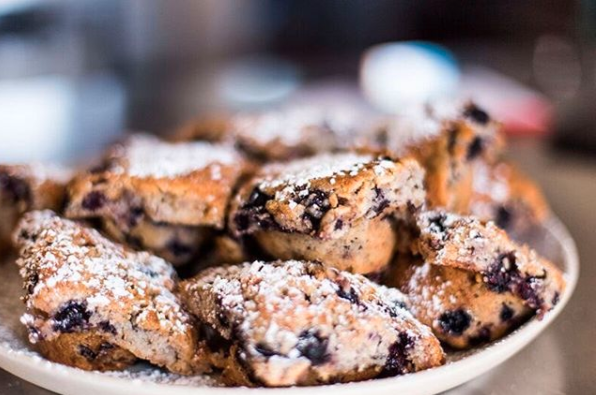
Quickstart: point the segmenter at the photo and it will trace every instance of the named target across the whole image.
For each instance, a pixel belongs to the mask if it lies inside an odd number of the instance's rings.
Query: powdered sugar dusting
[[[120,156],[123,162],[121,166],[116,166],[114,170],[124,172],[131,176],[138,177],[168,178],[185,175],[198,170],[211,166],[211,174],[214,179],[221,178],[219,165],[232,165],[240,162],[240,157],[231,146],[223,144],[214,144],[202,141],[173,143],[165,142],[149,136],[138,135],[131,138],[121,149],[116,156]]]
[[[286,164],[275,164],[265,167],[263,174],[274,174],[263,182],[262,188],[274,188],[281,185],[298,186],[306,186],[313,180],[336,176],[356,175],[366,164],[375,158],[371,155],[363,155],[352,153],[345,153],[341,154],[323,154],[304,159],[296,160]]]
[[[347,135],[353,129],[355,121],[353,113],[337,108],[327,111],[312,107],[306,106],[302,107],[290,107],[275,111],[269,111],[258,114],[239,114],[232,121],[232,129],[239,138],[249,138],[263,144],[278,141],[290,146],[299,144],[306,141],[309,136],[314,137],[324,132],[340,135]]]
[[[399,341],[400,333],[407,332],[414,342],[410,353],[415,369],[424,368],[414,355],[421,347],[433,347],[428,343],[433,337],[428,327],[419,324],[405,308],[406,297],[398,291],[374,284],[361,276],[338,271],[315,263],[292,261],[268,263],[258,261],[234,267],[212,269],[203,273],[199,278],[184,285],[195,300],[218,300],[218,305],[192,311],[202,320],[219,329],[217,317],[223,315],[237,331],[233,333],[229,328],[220,328],[226,339],[238,335],[247,342],[244,346],[250,362],[260,362],[252,366],[256,375],[277,385],[296,384],[287,378],[300,377],[308,369],[313,369],[324,377],[385,364],[392,344]],[[305,342],[313,343],[313,347],[324,347],[319,353],[328,353],[329,357],[314,356],[304,349]],[[262,349],[270,350],[264,355]],[[264,361],[264,356],[272,356]]]
[[[173,293],[176,281],[175,271],[167,262],[146,252],[132,252],[106,239],[95,230],[86,228],[74,222],[62,219],[50,211],[37,211],[26,214],[16,232],[16,242],[21,248],[20,257],[17,261],[25,281],[27,313],[23,315],[21,321],[28,327],[30,341],[34,343],[40,340],[51,340],[62,334],[59,312],[70,304],[76,303],[78,311],[85,310],[88,317],[85,322],[75,323],[93,328],[108,325],[113,328],[113,342],[143,359],[148,359],[159,364],[175,363],[174,359],[183,354],[186,347],[191,348],[192,329],[188,315],[181,308],[177,298]],[[148,345],[135,342],[135,334],[141,339],[153,337]],[[159,355],[153,358],[153,347],[160,347]]]

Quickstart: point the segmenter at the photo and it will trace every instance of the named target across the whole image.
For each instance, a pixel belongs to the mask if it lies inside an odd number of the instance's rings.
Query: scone
[[[64,202],[65,187],[71,176],[71,172],[65,168],[49,165],[32,164],[28,165],[0,165],[0,252],[7,250],[11,245],[11,235],[21,216],[29,210],[43,209],[62,210]]]
[[[317,263],[294,261],[278,261],[270,263],[256,261],[236,266],[212,268],[181,284],[181,296],[185,305],[198,321],[204,338],[200,346],[199,359],[209,361],[215,369],[223,369],[223,377],[228,384],[237,385],[278,387],[283,386],[324,384],[363,380],[375,377],[396,375],[419,371],[441,365],[445,358],[439,343],[428,328],[417,321],[404,307],[407,301],[399,291],[374,284],[362,276],[349,274]]]
[[[499,130],[501,126],[482,109],[473,103],[450,103],[438,102],[414,107],[400,115],[383,121],[374,129],[368,139],[370,145],[385,149],[390,153],[397,156],[413,155],[425,169],[425,184],[427,191],[427,203],[430,208],[440,207],[459,213],[468,213],[473,190],[474,174],[474,164],[478,162],[492,163],[500,157],[504,143]]]
[[[487,220],[492,219],[500,227],[506,230],[511,234],[522,235],[532,230],[532,228],[544,222],[548,217],[550,212],[548,204],[539,187],[531,180],[522,173],[513,165],[503,160],[492,165],[480,162],[475,164],[474,173],[473,193],[470,203],[469,213],[481,219]]]
[[[167,143],[147,135],[135,135],[123,143],[112,148],[100,168],[77,177],[69,187],[69,200],[65,214],[71,218],[99,218],[110,236],[135,248],[146,249],[160,255],[175,264],[184,264],[195,254],[210,231],[224,228],[227,205],[234,187],[245,168],[245,161],[231,146],[204,142],[182,143]]]
[[[473,217],[460,216],[439,211],[431,211],[418,215],[418,227],[420,232],[415,249],[419,251],[424,260],[430,264],[456,268],[477,274],[490,290],[497,293],[510,293],[518,297],[540,317],[555,306],[565,286],[565,281],[561,272],[555,265],[540,256],[527,245],[521,245],[511,240],[506,233],[492,222],[485,223]]]
[[[435,335],[446,344],[459,349],[472,347],[490,341],[498,339],[517,326],[533,313],[520,297],[507,292],[493,292],[477,273],[448,266],[435,265],[425,262],[421,258],[406,254],[398,254],[390,272],[387,276],[387,285],[396,287],[409,296],[411,310],[417,319],[432,328]]]
[[[346,147],[351,139],[355,138],[361,116],[357,112],[342,108],[328,108],[324,110],[307,106],[288,106],[280,109],[253,113],[244,113],[228,116],[216,116],[206,117],[184,126],[178,133],[177,139],[190,140],[221,141],[229,141],[251,158],[261,161],[279,161],[309,156],[318,153],[330,151]]]
[[[416,161],[410,159],[392,160],[367,154],[347,153],[323,154],[286,163],[278,163],[265,166],[258,175],[244,185],[233,200],[230,215],[230,228],[237,236],[252,235],[264,252],[278,259],[299,259],[320,261],[340,269],[362,274],[372,274],[382,271],[389,262],[396,243],[396,237],[390,218],[404,216],[420,207],[424,203],[423,171]]]
[[[30,341],[38,346],[43,355],[54,361],[89,370],[111,370],[124,368],[139,358],[180,374],[191,374],[198,365],[193,360],[196,348],[196,335],[190,318],[184,311],[174,293],[177,279],[174,269],[165,261],[146,252],[133,252],[104,238],[96,231],[60,217],[50,211],[33,211],[24,216],[14,234],[15,244],[20,247],[19,264],[24,282],[26,311],[21,320],[28,330]]]

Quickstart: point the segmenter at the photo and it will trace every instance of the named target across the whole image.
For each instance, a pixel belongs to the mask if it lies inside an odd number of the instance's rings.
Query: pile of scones
[[[499,339],[532,317],[541,318],[556,305],[565,287],[563,272],[528,246],[517,241],[549,219],[549,208],[538,187],[504,158],[505,143],[499,124],[473,102],[423,104],[401,115],[364,120],[332,110],[290,106],[266,112],[211,116],[191,122],[165,140],[146,134],[133,134],[109,147],[93,165],[78,170],[46,165],[0,165],[0,251],[14,250],[23,280],[25,311],[21,318],[33,347],[49,360],[87,370],[122,370],[142,360],[179,375],[218,375],[226,385],[279,387],[328,384],[407,374],[443,365],[447,351],[469,349]]]

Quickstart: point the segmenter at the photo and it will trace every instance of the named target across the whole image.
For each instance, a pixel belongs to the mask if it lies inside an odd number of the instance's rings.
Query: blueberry
[[[79,354],[86,358],[87,360],[91,361],[95,360],[98,355],[98,353],[94,351],[90,348],[84,345],[80,345],[79,344],[78,349]]]
[[[258,186],[253,189],[245,206],[246,207],[264,207],[267,202],[272,197],[264,193],[260,190]]]
[[[386,199],[384,194],[382,190],[379,188],[375,187],[374,190],[375,192],[374,205],[372,209],[375,213],[380,214],[388,207],[390,202]]]
[[[517,270],[516,261],[514,252],[509,252],[500,254],[497,259],[489,268],[485,275],[485,280],[489,289],[495,292],[500,293],[504,292],[510,289],[515,281],[519,278],[519,274]]]
[[[174,238],[169,241],[166,246],[167,250],[171,252],[175,257],[182,257],[186,256],[191,255],[193,251],[192,247],[185,244],[178,240],[179,239]]]
[[[54,330],[65,333],[69,333],[85,328],[88,324],[91,313],[86,308],[86,302],[70,301],[62,306],[58,312],[54,316],[54,324],[53,326]]]
[[[506,322],[512,319],[515,313],[513,309],[511,309],[508,305],[504,304],[502,304],[501,312],[500,313],[500,317],[501,321]]]
[[[115,327],[108,321],[101,321],[98,325],[100,330],[115,335],[117,334],[117,331]]]
[[[396,376],[395,375],[406,373],[411,369],[411,362],[408,355],[408,351],[413,345],[413,339],[406,333],[400,333],[397,341],[390,345],[388,352],[388,357],[380,377]]]
[[[503,229],[507,229],[511,223],[512,221],[512,214],[510,210],[504,206],[499,206],[496,211],[495,217],[495,221],[496,225]]]
[[[445,222],[447,218],[445,214],[443,213],[439,213],[434,215],[429,220],[431,231],[439,233],[445,233],[447,229]]]
[[[28,184],[23,180],[19,178],[13,177],[6,174],[0,174],[0,188],[5,194],[13,203],[24,202],[29,203],[31,199],[31,191]]]
[[[469,339],[469,342],[471,346],[476,346],[489,342],[491,339],[491,331],[489,327],[488,326],[484,326],[479,330],[477,335],[474,336]]]
[[[339,219],[335,222],[334,230],[338,231],[342,229],[344,225],[344,224],[343,220]]]
[[[474,159],[478,157],[482,152],[484,148],[484,144],[482,139],[478,136],[476,136],[468,147],[466,158],[469,161]]]
[[[278,355],[280,355],[279,353],[273,350],[267,345],[263,343],[258,343],[255,348],[257,352],[266,357],[270,357]]]
[[[82,206],[84,209],[93,211],[99,209],[105,205],[106,201],[106,196],[102,192],[98,191],[92,191],[86,195],[82,202]]]
[[[311,330],[309,331],[305,331],[300,334],[296,348],[303,356],[311,361],[313,365],[319,365],[328,362],[330,358],[328,351],[328,339],[324,338],[316,331]]]
[[[552,299],[552,304],[553,306],[557,304],[558,304],[559,300],[560,300],[560,296],[559,292],[555,292]]]
[[[340,298],[345,299],[349,301],[353,304],[359,304],[359,299],[358,295],[352,286],[347,293],[342,287],[338,287],[337,294]]]
[[[204,324],[199,324],[198,329],[200,338],[205,340],[208,348],[213,352],[219,352],[228,348],[229,342],[224,338],[214,329],[210,325]]]
[[[464,111],[464,116],[480,124],[485,125],[490,121],[490,117],[484,110],[473,104],[470,104]]]
[[[311,193],[299,202],[300,204],[305,206],[304,218],[310,221],[313,229],[318,229],[320,226],[321,219],[330,208],[330,205],[328,197],[326,193],[322,191],[318,190],[313,190]]]
[[[458,336],[462,334],[470,326],[472,317],[469,313],[462,309],[456,309],[458,310],[448,311],[444,312],[439,318],[438,321],[439,325],[443,332],[453,335]]]

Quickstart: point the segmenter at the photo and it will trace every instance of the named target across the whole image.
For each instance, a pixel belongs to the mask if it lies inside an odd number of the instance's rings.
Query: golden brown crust
[[[29,210],[42,209],[50,209],[56,211],[62,210],[65,194],[65,186],[71,176],[70,171],[64,168],[38,164],[29,165],[0,165],[0,252],[12,247],[10,238],[13,230],[21,216]]]
[[[547,202],[539,187],[512,164],[505,161],[501,161],[493,165],[489,165],[482,163],[476,163],[474,170],[474,188],[470,203],[469,213],[485,220],[494,220],[497,225],[506,230],[518,234],[522,234],[535,226],[544,222],[551,213]]]
[[[450,267],[434,265],[423,262],[421,258],[401,253],[396,259],[387,278],[388,285],[395,286],[409,297],[411,310],[417,319],[432,328],[434,333],[439,339],[453,348],[464,349],[498,339],[517,326],[532,314],[532,310],[525,305],[522,299],[510,293],[498,293],[490,290],[482,280],[481,276],[477,273]]]
[[[122,348],[112,344],[103,336],[99,333],[88,332],[90,333],[72,333],[64,334],[53,340],[46,340],[40,341],[37,345],[41,353],[47,358],[52,361],[85,370],[94,371],[105,371],[122,370],[130,366],[136,362],[137,358],[130,352]]]
[[[196,277],[181,283],[181,296],[187,308],[197,319],[205,344],[201,348],[197,359],[209,362],[214,367],[224,370],[224,379],[232,385],[269,386],[314,385],[365,379],[383,375],[389,376],[422,370],[443,364],[444,356],[437,340],[426,327],[417,322],[405,308],[407,301],[399,291],[374,284],[364,278],[311,262],[290,261],[262,262],[257,261],[240,265],[207,269]]]
[[[423,212],[417,216],[417,224],[419,235],[413,246],[413,252],[419,252],[425,261],[431,264],[455,268],[478,274],[484,283],[493,291],[499,293],[509,292],[521,298],[527,306],[536,311],[539,316],[543,315],[557,304],[566,284],[561,270],[526,245],[521,245],[511,240],[506,232],[491,222],[484,223],[473,217],[460,216],[440,211]]]

